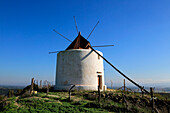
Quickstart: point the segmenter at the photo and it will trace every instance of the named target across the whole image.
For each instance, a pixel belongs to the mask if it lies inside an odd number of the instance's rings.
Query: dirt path
[[[48,93],[48,96],[53,97],[60,97],[57,95],[49,95]]]
[[[16,105],[18,109],[20,107],[21,105],[17,103],[17,101],[19,97],[18,95],[15,100],[14,105]]]

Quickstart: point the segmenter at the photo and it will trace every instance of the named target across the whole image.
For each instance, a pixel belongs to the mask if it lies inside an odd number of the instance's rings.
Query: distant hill
[[[9,90],[14,90],[15,93],[18,89],[22,89],[26,86],[5,86],[1,85],[0,88],[0,95],[7,95]]]
[[[169,91],[170,93],[170,87],[168,87],[163,89],[166,91]]]
[[[161,88],[159,87],[155,87],[155,90],[153,91],[158,92],[163,92],[170,93],[170,87]],[[134,87],[130,86],[131,87],[126,86],[132,90],[137,92],[140,91],[138,87]],[[107,87],[111,89],[117,89],[121,87],[114,87],[110,88],[112,87],[110,86]],[[150,89],[150,87],[145,87],[145,89],[149,91]]]

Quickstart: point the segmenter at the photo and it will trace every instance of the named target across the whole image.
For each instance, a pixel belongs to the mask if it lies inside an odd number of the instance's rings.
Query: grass
[[[2,108],[4,109],[0,109],[0,112],[18,113],[23,112],[21,113],[34,112],[40,112],[44,113],[53,112],[68,113],[88,112],[92,113],[109,112],[125,112],[123,111],[130,112],[136,112],[134,113],[142,112],[146,113],[149,111],[146,108],[150,110],[150,108],[148,105],[149,96],[145,95],[145,97],[141,99],[141,95],[138,93],[133,94],[131,93],[126,93],[126,97],[128,101],[128,105],[127,109],[126,106],[122,101],[122,94],[120,91],[110,92],[103,92],[101,93],[102,97],[100,102],[97,101],[98,96],[97,92],[93,91],[74,91],[76,92],[72,92],[71,101],[68,100],[68,92],[49,92],[47,96],[46,93],[40,92],[36,95],[27,96],[23,97],[14,97],[8,98],[4,103],[0,103],[6,105]],[[155,94],[161,98],[165,98],[161,95]],[[141,101],[144,104],[140,104]]]
[[[59,112],[63,113],[67,112],[71,113],[84,112],[106,112],[105,110],[96,108],[87,108],[83,106],[88,102],[83,101],[75,102],[76,101],[68,102],[67,97],[67,96],[64,97],[63,94],[66,95],[68,95],[67,94],[62,92],[56,93],[50,92],[49,95],[44,94],[46,93],[41,93],[37,96],[23,98],[19,98],[17,101],[17,102],[20,106],[21,107],[16,106],[15,103],[16,97],[9,98],[8,101],[9,101],[8,105],[6,105],[2,111],[3,112],[15,112],[13,113],[22,112],[42,112],[46,113],[51,112]],[[49,96],[51,95],[55,95],[60,97]]]
[[[55,101],[56,99],[52,102],[48,103],[49,102],[45,102],[48,100],[38,99],[23,99],[19,100],[19,102],[21,105],[24,105],[23,109],[24,108],[29,112],[76,112],[74,113],[81,112],[100,112],[100,110],[99,109],[87,108],[82,107],[84,106],[78,105],[79,106],[72,104],[74,103],[70,103],[66,102],[59,103]]]

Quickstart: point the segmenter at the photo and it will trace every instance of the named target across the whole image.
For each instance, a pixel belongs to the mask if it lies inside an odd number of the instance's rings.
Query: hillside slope
[[[126,92],[126,95],[123,96],[126,98],[123,98],[122,92],[118,91],[114,91],[104,92],[101,93],[101,100],[102,101],[98,102],[98,96],[97,92],[83,91],[74,91],[73,93],[72,91],[71,101],[68,100],[69,94],[68,96],[68,92],[49,92],[47,96],[46,93],[40,92],[38,94],[34,95],[15,96],[10,98],[5,99],[0,102],[0,112],[45,112],[73,112],[77,113],[78,112],[98,112],[96,113],[103,112],[138,112],[142,112],[146,113],[151,111],[150,103],[150,99],[149,95],[145,95],[142,99],[140,94],[138,93],[135,94]],[[155,100],[155,105],[159,112],[168,112],[168,110],[166,104],[170,104],[170,100],[165,101],[163,96],[156,94],[160,99]]]

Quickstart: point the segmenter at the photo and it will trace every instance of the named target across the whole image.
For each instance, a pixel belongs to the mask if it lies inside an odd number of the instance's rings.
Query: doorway
[[[101,90],[102,88],[102,75],[98,75],[98,85]]]

